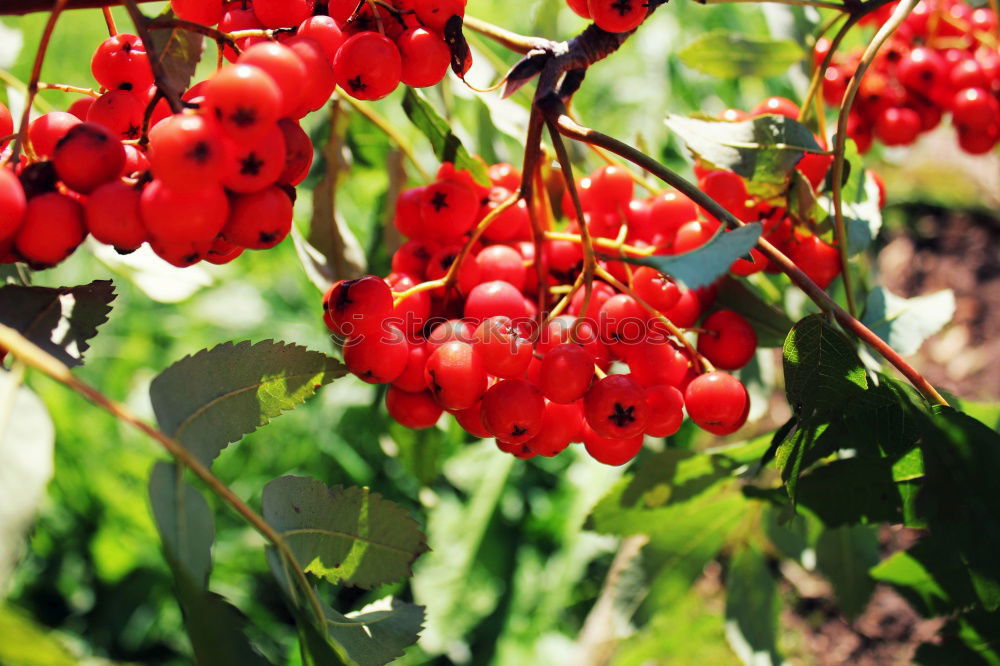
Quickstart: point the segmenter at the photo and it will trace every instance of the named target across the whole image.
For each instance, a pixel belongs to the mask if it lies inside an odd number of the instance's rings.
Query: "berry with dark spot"
[[[483,395],[482,417],[483,425],[497,440],[510,444],[525,444],[541,431],[545,407],[541,392],[535,384],[523,379],[506,379],[496,383]]]
[[[246,194],[236,194],[231,197],[230,213],[222,234],[225,239],[234,244],[247,249],[267,249],[275,246],[287,236],[291,229],[293,213],[293,206],[289,197],[280,187],[272,186],[259,191]]]
[[[271,128],[278,119],[284,103],[280,88],[264,70],[251,65],[238,64],[219,71],[208,80],[204,89],[205,107],[216,120],[225,134],[236,141],[250,141],[260,136]]]
[[[585,415],[587,422],[596,434],[609,439],[618,440],[627,439],[643,433],[648,417],[648,407],[646,402],[645,389],[629,375],[610,375],[595,383],[584,396]]]
[[[333,68],[336,81],[345,91],[353,97],[364,100],[378,100],[388,95],[399,85],[402,74],[402,63],[399,50],[394,42],[387,37],[376,32],[360,32],[347,39],[339,49],[333,63]]]

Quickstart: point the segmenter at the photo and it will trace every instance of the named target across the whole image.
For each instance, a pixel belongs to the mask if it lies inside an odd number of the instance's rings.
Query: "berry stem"
[[[95,98],[101,97],[101,93],[93,89],[74,86],[63,84],[57,84],[40,82],[38,85],[39,90],[55,90],[68,93],[79,94]]]
[[[826,0],[766,0],[770,3],[781,4],[804,7],[812,7],[826,9],[830,9],[845,12],[850,10],[845,3]],[[710,5],[714,5],[744,3],[750,3],[759,4],[762,0],[698,0],[699,4]]]
[[[946,406],[948,402],[924,377],[884,341],[853,316],[842,308],[783,253],[762,237],[758,242],[758,249],[784,273],[824,311],[832,314],[843,327],[876,351],[892,365],[930,402]],[[736,218],[687,180],[649,156],[623,142],[595,130],[582,127],[563,114],[558,120],[559,131],[568,137],[583,142],[591,142],[601,146],[644,169],[678,190],[731,228],[744,226],[743,222]]]
[[[592,238],[592,242],[595,247],[624,252],[630,255],[645,256],[652,256],[656,250],[655,246],[650,246],[641,248],[619,242],[618,240],[616,240],[598,237]],[[583,239],[581,235],[563,232],[545,231],[545,238],[548,240],[555,240],[582,243]]]
[[[499,27],[488,22],[466,14],[463,20],[463,25],[473,31],[491,39],[511,51],[522,54],[526,54],[534,49],[542,47],[549,42],[535,37],[521,35]]]
[[[156,87],[164,96],[173,113],[180,113],[184,107],[177,92],[170,89],[167,83],[167,76],[161,59],[148,28],[152,21],[141,12],[138,8],[136,0],[122,0],[136,29],[136,34],[145,46]]]
[[[15,163],[27,137],[27,130],[30,119],[30,112],[39,88],[41,70],[56,22],[62,12],[66,7],[68,0],[57,0],[52,7],[37,49],[30,79],[27,86],[26,98],[19,125],[17,135],[15,139],[9,161]]]
[[[903,0],[893,11],[889,19],[881,26],[863,54],[845,92],[839,112],[834,149],[834,159],[831,169],[832,196],[835,219],[835,234],[841,261],[841,272],[849,312],[852,317],[857,317],[857,310],[850,278],[846,227],[843,212],[843,179],[848,117],[865,72],[877,56],[879,49],[910,13],[919,0]]]
[[[95,388],[74,376],[69,367],[21,335],[17,330],[0,324],[0,344],[25,365],[34,368],[82,396],[119,420],[137,429],[153,439],[171,455],[177,464],[192,471],[214,494],[226,503],[241,516],[260,534],[271,543],[291,567],[299,586],[308,598],[317,621],[325,622],[322,606],[302,569],[295,560],[293,553],[281,535],[216,476],[180,442],[143,421],[124,405],[105,396]]]
[[[103,14],[107,27],[110,38],[116,36],[118,33],[114,18],[112,14],[110,6],[104,6],[102,9]]]

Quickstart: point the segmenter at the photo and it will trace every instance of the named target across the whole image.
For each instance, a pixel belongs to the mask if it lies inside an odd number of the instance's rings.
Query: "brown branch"
[[[884,341],[857,319],[842,308],[783,253],[764,238],[759,238],[757,248],[785,274],[823,310],[834,316],[840,325],[875,350],[900,372],[928,401],[943,405],[949,404],[928,381]],[[732,229],[745,225],[687,180],[640,151],[614,138],[589,128],[580,126],[567,116],[563,115],[558,118],[558,129],[564,135],[579,141],[598,145],[637,165],[678,190]]]
[[[54,3],[50,0],[5,0],[0,6],[0,15],[21,15],[38,12],[51,11]],[[65,10],[82,9],[100,9],[111,6],[115,6],[123,4],[122,0],[70,0],[65,5]],[[155,0],[135,0],[139,2],[151,2]]]

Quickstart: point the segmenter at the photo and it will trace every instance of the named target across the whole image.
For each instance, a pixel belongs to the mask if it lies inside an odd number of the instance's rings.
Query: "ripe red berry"
[[[597,435],[611,439],[626,439],[643,433],[648,417],[648,408],[645,397],[645,389],[629,375],[609,375],[592,385],[584,397],[584,411],[587,422]]]
[[[304,62],[308,75],[306,81],[306,87],[303,91],[301,100],[297,108],[289,115],[293,118],[301,118],[311,111],[315,111],[323,107],[329,100],[336,86],[336,80],[332,66],[323,49],[322,45],[315,40],[302,36],[296,36],[285,41],[285,45],[292,49]]]
[[[954,121],[957,125],[965,126],[970,129],[979,128],[984,128],[1000,120],[1000,103],[994,95],[985,89],[971,87],[960,90],[956,93],[951,107]]]
[[[74,126],[56,145],[52,160],[60,180],[68,187],[80,193],[89,193],[101,184],[119,177],[125,164],[125,151],[119,140],[104,127],[90,123],[84,123]]]
[[[598,169],[591,175],[590,202],[592,207],[617,214],[627,210],[631,201],[634,185],[631,176],[624,168],[613,166],[605,166]]]
[[[471,345],[461,341],[450,341],[435,350],[428,359],[424,374],[426,386],[442,406],[449,410],[460,410],[469,408],[483,395],[487,387],[487,375],[482,360]]]
[[[484,427],[497,439],[509,444],[520,444],[525,443],[537,435],[541,429],[545,407],[544,399],[538,388],[530,382],[522,379],[506,379],[496,383],[483,395],[482,418]]]
[[[293,204],[288,194],[282,187],[272,186],[265,189],[246,194],[236,194],[231,197],[230,213],[222,232],[223,237],[230,242],[248,249],[268,249],[280,243],[287,236],[291,229],[293,213]]]
[[[341,46],[333,62],[333,69],[337,84],[353,97],[364,100],[379,100],[390,94],[399,85],[402,74],[402,63],[399,50],[394,42],[387,37],[376,32],[360,32],[347,39]]]
[[[219,126],[213,119],[200,114],[181,113],[170,116],[151,129],[148,157],[153,176],[176,190],[196,190],[217,183],[235,167]]]
[[[450,49],[441,37],[422,28],[413,28],[404,32],[396,41],[401,57],[401,83],[413,87],[427,87],[439,83],[447,72],[451,58]]]
[[[582,440],[583,432],[583,417],[580,403],[562,404],[546,401],[542,419],[541,430],[531,439],[525,443],[534,454],[545,457],[553,457],[562,451],[572,442]]]
[[[676,283],[671,278],[648,266],[641,266],[633,274],[633,288],[640,298],[646,301],[649,305],[658,310],[663,311],[667,310],[674,306],[680,298],[681,292]]]
[[[755,331],[743,317],[731,310],[719,310],[708,316],[701,325],[702,330],[698,337],[698,351],[717,367],[726,370],[736,370],[747,364],[753,357],[756,350],[757,338]]]
[[[338,281],[329,287],[323,297],[323,310],[333,332],[347,336],[378,329],[384,320],[391,315],[393,308],[393,297],[388,284],[378,277],[369,275],[358,279]]]
[[[213,26],[219,23],[224,13],[224,0],[170,0],[170,6],[177,18],[207,26]]]
[[[309,137],[297,122],[289,118],[283,118],[278,121],[278,126],[282,133],[286,150],[284,168],[277,178],[276,182],[293,186],[299,185],[307,176],[313,160],[313,146]]]
[[[306,86],[308,73],[304,62],[294,50],[277,42],[267,41],[252,45],[238,57],[237,63],[255,66],[267,73],[280,90],[283,103],[278,116],[289,116],[299,104]]]
[[[317,15],[309,18],[301,23],[296,34],[299,36],[314,40],[322,49],[327,61],[332,62],[341,44],[345,41],[346,37],[341,30],[336,20],[330,16]]]
[[[265,27],[258,19],[249,3],[235,2],[229,2],[218,25],[220,31],[230,33],[245,30],[257,30]],[[249,37],[237,40],[237,48],[244,49],[262,39]],[[227,45],[223,52],[225,58],[230,62],[235,62],[238,56],[237,52]]]
[[[236,141],[247,141],[255,139],[272,127],[284,106],[281,90],[271,77],[262,69],[249,65],[238,64],[218,71],[207,82],[204,89],[205,105],[207,112],[213,115],[224,133]]]
[[[716,371],[701,375],[693,380],[686,388],[684,396],[685,406],[692,421],[704,430],[720,436],[733,433],[745,423],[749,410],[749,397],[743,384],[730,374],[720,371]]]
[[[647,3],[642,0],[588,0],[588,9],[592,19],[602,30],[613,33],[629,32],[637,28],[645,18],[648,12]]]
[[[649,413],[649,417],[646,425],[645,434],[654,437],[667,437],[676,433],[683,422],[684,416],[683,410],[684,402],[682,393],[675,386],[658,385],[647,388],[646,397]]]
[[[411,6],[421,24],[430,29],[441,32],[453,15],[464,16],[466,0],[411,0]]]
[[[648,313],[631,296],[624,294],[616,294],[605,301],[598,312],[598,323],[602,338],[606,343],[619,342],[631,344],[644,338],[647,330]]]
[[[409,357],[409,345],[404,334],[396,326],[387,325],[374,330],[359,333],[346,339],[343,349],[344,362],[348,370],[367,383],[376,384],[385,384],[391,382],[401,375],[405,368]]]
[[[450,180],[442,180],[423,188],[419,201],[420,223],[423,227],[422,236],[442,241],[454,240],[466,232],[473,226],[479,206],[479,201],[474,191],[460,183]]]
[[[450,319],[437,324],[426,337],[426,342],[430,354],[439,347],[448,342],[456,340],[470,344],[475,344],[475,327],[467,322],[459,319]]]
[[[291,27],[299,24],[312,14],[313,4],[312,0],[254,0],[253,7],[254,14],[265,27],[272,28]]]
[[[897,66],[896,75],[900,83],[908,89],[927,95],[944,79],[946,72],[946,65],[943,59],[935,49],[922,46],[917,46],[901,59]]]
[[[464,310],[465,318],[477,324],[485,319],[496,316],[507,316],[516,324],[525,320],[528,314],[524,297],[518,289],[504,281],[495,280],[477,285],[470,292],[465,303]]]
[[[12,238],[20,227],[24,219],[27,203],[23,188],[19,180],[9,168],[0,167],[0,243],[4,243]]]
[[[592,18],[590,12],[587,0],[567,0],[567,4],[572,11],[582,18],[590,20]]]
[[[259,137],[253,140],[244,142],[224,141],[228,144],[226,152],[227,163],[223,173],[222,184],[232,192],[249,193],[258,191],[277,182],[286,167],[287,155],[284,134],[278,125],[274,125]]]
[[[81,120],[70,113],[55,111],[38,117],[29,123],[28,138],[36,155],[42,158],[51,157],[59,140],[63,138],[72,127],[81,124]]]
[[[491,375],[502,378],[512,378],[522,376],[527,370],[533,357],[533,348],[531,342],[520,334],[509,318],[501,316],[484,320],[475,331],[473,345],[483,360],[486,371]]]
[[[389,386],[385,398],[387,410],[391,417],[405,427],[412,429],[426,429],[434,426],[443,412],[442,408],[428,391],[408,392],[394,386]]]
[[[208,250],[203,257],[205,261],[217,265],[223,265],[228,263],[240,256],[245,249],[230,243],[219,235],[212,243]]]
[[[12,116],[7,106],[0,102],[0,137],[5,137],[14,133],[14,125]],[[0,151],[7,145],[7,141],[0,141]]]
[[[680,384],[690,364],[689,360],[665,335],[653,334],[640,341],[627,347],[625,351],[624,359],[631,371],[631,377],[641,385],[648,387],[662,384],[676,386]]]
[[[103,87],[110,90],[116,89],[137,91],[146,91],[153,82],[153,77],[145,47],[136,35],[119,34],[106,39],[96,50],[91,61],[91,71],[96,81]]]
[[[99,124],[107,128],[121,140],[134,140],[140,137],[145,109],[145,102],[134,92],[122,90],[111,90],[98,97],[89,107],[86,118],[87,122]]]
[[[459,425],[467,432],[475,437],[482,438],[487,438],[492,436],[483,424],[481,411],[482,407],[482,398],[472,406],[466,409],[453,411],[452,413]]]
[[[641,450],[643,443],[643,435],[639,434],[625,439],[615,439],[603,437],[594,431],[588,424],[584,422],[583,431],[583,442],[586,450],[591,457],[603,464],[614,466],[621,466],[632,460]]]
[[[425,291],[421,291],[408,296],[395,306],[392,315],[399,326],[403,327],[406,332],[417,333],[423,326],[430,312],[431,303],[429,294]],[[402,293],[415,286],[417,282],[413,277],[405,274],[391,274],[385,278],[394,293]]]
[[[874,128],[875,134],[885,145],[906,145],[912,143],[920,133],[921,127],[920,115],[914,110],[903,107],[889,107],[882,110],[876,119]]]
[[[91,235],[97,240],[113,247],[121,253],[133,252],[146,240],[147,234],[141,220],[139,208],[140,192],[134,187],[117,180],[103,184],[94,190],[84,203],[86,226]]]
[[[392,382],[393,386],[409,392],[417,392],[426,390],[426,385],[424,379],[424,368],[431,351],[426,343],[418,340],[411,340],[407,363],[402,373]]]
[[[784,97],[776,96],[765,99],[754,107],[750,112],[750,116],[757,116],[769,114],[781,115],[793,119],[797,119],[799,112],[799,106],[792,101]]]
[[[170,187],[157,178],[146,185],[140,198],[140,209],[144,225],[152,237],[162,243],[210,243],[221,231],[229,215],[229,202],[223,189],[217,185],[209,185],[200,190],[177,190]]]
[[[546,351],[541,363],[539,378],[540,387],[544,396],[552,402],[564,404],[575,402],[583,396],[591,386],[595,374],[593,356],[581,346],[571,343],[562,343]]]
[[[50,192],[28,199],[23,221],[14,238],[14,246],[19,254],[32,268],[39,269],[55,266],[71,254],[84,240],[86,232],[81,205],[72,198],[56,192]]]
[[[825,289],[841,272],[841,262],[837,248],[826,243],[816,236],[798,237],[790,249],[789,256],[818,286]]]

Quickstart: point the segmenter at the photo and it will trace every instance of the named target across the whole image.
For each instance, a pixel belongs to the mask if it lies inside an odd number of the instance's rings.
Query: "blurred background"
[[[341,611],[355,609],[390,592],[428,606],[427,627],[401,664],[607,664],[580,651],[610,637],[620,640],[612,664],[739,664],[726,643],[719,569],[709,565],[693,587],[681,579],[651,627],[636,633],[619,615],[596,606],[620,542],[583,529],[589,510],[623,473],[571,451],[553,460],[517,461],[497,453],[491,442],[471,442],[456,425],[413,433],[388,420],[378,390],[349,376],[334,382],[308,403],[224,451],[212,469],[254,507],[266,481],[284,474],[304,474],[334,484],[364,485],[409,508],[427,530],[432,550],[419,559],[409,584],[369,592],[327,587],[327,600]],[[42,399],[56,428],[55,475],[15,570],[0,590],[0,664],[7,666],[126,663],[170,666],[190,663],[190,653],[148,505],[147,486],[151,465],[164,457],[155,444],[36,372],[26,382]],[[934,383],[964,398],[984,403],[1000,401],[1000,163],[996,154],[975,158],[959,154],[948,123],[907,149],[876,149],[868,160],[889,186],[885,224],[870,259],[871,279],[906,297],[951,288],[957,299],[955,320],[923,347],[913,361]],[[283,340],[330,353],[333,347],[320,317],[320,291],[303,269],[291,238],[269,252],[248,252],[230,265],[172,269],[150,258],[83,248],[58,268],[33,274],[34,284],[56,287],[112,278],[118,294],[109,320],[93,342],[78,375],[152,422],[147,386],[157,373],[187,354],[230,340]],[[821,19],[810,9],[742,4],[711,6],[676,0],[658,12],[618,54],[591,69],[574,105],[581,122],[631,142],[689,174],[686,151],[662,123],[666,114],[748,109],[770,94],[801,100],[809,74],[799,67],[773,78],[712,79],[684,66],[675,52],[712,28],[787,37],[803,43]],[[341,154],[350,167],[337,183],[336,213],[349,231],[347,245],[371,273],[386,274],[394,237],[384,231],[392,192],[421,183],[385,136],[362,116],[341,108],[347,122]],[[887,595],[853,623],[843,621],[805,581],[817,603],[802,605],[803,589],[785,584],[781,591],[791,602],[782,619],[782,646],[791,664],[842,663],[831,646],[878,639],[863,663],[890,663],[932,629]],[[277,663],[298,664],[295,629],[264,562],[261,538],[225,507],[215,505],[217,529],[212,586],[251,618],[253,640]],[[488,160],[518,164],[530,86],[505,102],[495,93],[479,95],[452,79],[427,92],[470,148]],[[107,35],[100,10],[78,10],[59,20],[42,80],[90,87],[89,54]],[[586,25],[559,0],[533,0],[515,3],[469,0],[468,13],[521,33],[566,40]],[[0,18],[0,67],[17,80],[27,80],[46,15]],[[470,79],[481,86],[494,82],[516,58],[471,35],[476,58]],[[438,167],[427,141],[409,124],[399,105],[401,90],[375,106],[407,137],[428,172]],[[313,212],[311,193],[327,166],[319,159],[296,204],[298,227],[306,235]],[[677,436],[650,447],[704,448],[714,442],[686,426]],[[778,363],[769,349],[760,358],[761,395],[773,390]],[[330,134],[328,116],[318,112],[303,123],[319,143]],[[762,408],[748,435],[767,432],[782,416]],[[14,108],[24,101],[15,81],[5,81],[0,96]],[[65,110],[72,98],[47,90],[42,103]],[[576,163],[586,172],[600,165],[592,153],[575,150]],[[212,72],[215,46],[208,43],[199,78]],[[127,16],[115,9],[119,28],[128,32]],[[864,31],[848,39],[848,46],[865,42]],[[154,3],[142,6],[148,15],[163,9]]]

